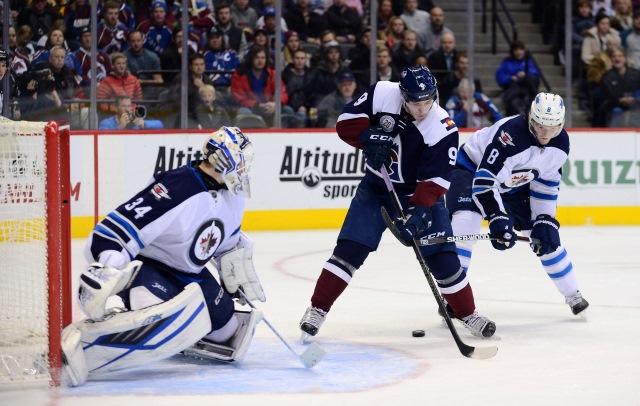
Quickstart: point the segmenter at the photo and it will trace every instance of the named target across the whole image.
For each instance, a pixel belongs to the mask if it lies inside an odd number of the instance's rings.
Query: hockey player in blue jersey
[[[483,218],[488,221],[490,236],[498,239],[490,241],[496,250],[504,250],[514,247],[516,240],[514,229],[541,242],[531,245],[535,254],[539,257],[543,267],[576,316],[590,305],[581,295],[571,261],[560,241],[559,231],[560,225],[555,217],[561,177],[561,169],[569,155],[569,137],[564,129],[565,109],[562,98],[558,95],[540,92],[533,101],[528,115],[518,115],[505,118],[486,128],[477,131],[460,149],[451,182],[451,187],[446,195],[447,206],[451,214],[454,234],[459,235],[479,233]],[[465,271],[469,268],[474,241],[462,241],[457,243],[460,261]]]
[[[346,104],[336,126],[339,137],[348,144],[364,151],[367,169],[349,208],[332,255],[324,265],[311,298],[311,305],[306,311],[300,323],[303,341],[316,334],[333,304],[346,288],[357,270],[361,267],[369,253],[376,250],[386,227],[380,212],[382,205],[393,214],[393,205],[380,171],[382,164],[386,166],[408,218],[406,222],[398,221],[397,226],[407,241],[434,233],[452,236],[452,229],[443,197],[449,186],[459,141],[457,128],[444,109],[438,106],[436,80],[428,69],[422,66],[403,70],[399,83],[380,81],[373,85],[358,99]],[[493,322],[477,313],[471,287],[462,269],[453,243],[422,247],[421,251],[443,295],[453,309],[455,317],[476,336],[487,338],[494,334],[496,327]]]
[[[223,127],[210,135],[203,148],[203,158],[176,169],[155,175],[146,187],[99,222],[91,233],[86,246],[85,256],[91,264],[80,276],[78,297],[80,306],[88,318],[64,328],[62,340],[65,373],[68,384],[75,386],[83,384],[88,376],[147,364],[182,352],[216,360],[231,361],[241,359],[249,345],[255,325],[261,318],[261,312],[235,310],[232,296],[240,288],[249,299],[266,300],[252,262],[252,242],[240,229],[245,203],[250,191],[248,174],[253,157],[253,148],[247,137],[236,127]],[[106,309],[107,298],[118,295],[124,304],[125,310]],[[217,268],[221,285],[209,270],[208,263]]]

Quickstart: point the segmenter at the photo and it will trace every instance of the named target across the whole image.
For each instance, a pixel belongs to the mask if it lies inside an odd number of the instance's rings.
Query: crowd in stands
[[[503,113],[484,93],[480,80],[468,81],[468,56],[456,46],[455,33],[447,26],[444,10],[428,0],[379,0],[376,16],[377,38],[371,37],[369,5],[367,0],[282,0],[281,20],[276,22],[275,0],[199,0],[188,2],[188,30],[181,29],[182,4],[173,0],[99,1],[95,79],[91,77],[91,6],[88,0],[29,0],[24,2],[10,1],[12,24],[9,28],[11,94],[4,100],[14,100],[13,119],[68,118],[74,127],[87,127],[87,100],[92,80],[97,82],[100,121],[117,128],[157,128],[158,122],[164,127],[213,128],[247,116],[259,116],[258,125],[273,126],[278,102],[285,127],[333,127],[342,105],[360,96],[371,83],[370,73],[371,49],[375,46],[378,80],[397,81],[404,66],[426,65],[438,79],[439,101],[460,127],[479,126],[508,115],[524,113],[539,88],[539,72],[523,42],[513,41],[508,55],[496,71],[495,80],[502,89]],[[574,74],[583,101],[580,106],[590,111],[594,126],[629,124],[629,114],[640,109],[640,0],[573,0],[572,49],[576,68]],[[563,1],[528,0],[533,10],[545,10],[531,16],[544,26],[542,41],[555,44],[560,63],[564,50]],[[183,90],[181,69],[183,33],[187,32],[188,84]],[[280,77],[275,73],[275,53],[281,53],[285,66]],[[181,117],[181,92],[187,92],[187,119]],[[283,49],[275,50],[276,25],[280,24]],[[136,105],[144,105],[150,117],[135,117]],[[281,81],[281,96],[276,100],[276,82]],[[474,117],[466,119],[470,102]]]

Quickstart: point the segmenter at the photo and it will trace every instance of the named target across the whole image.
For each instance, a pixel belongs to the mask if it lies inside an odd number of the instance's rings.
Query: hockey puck
[[[425,331],[423,330],[415,330],[412,332],[412,336],[415,337],[424,337],[425,335]]]

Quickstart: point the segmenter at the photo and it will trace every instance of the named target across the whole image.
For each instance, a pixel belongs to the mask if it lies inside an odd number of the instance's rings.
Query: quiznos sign
[[[336,151],[317,146],[313,148],[304,148],[299,146],[285,145],[280,163],[279,176],[280,182],[290,182],[299,183],[301,187],[312,189],[320,188],[322,192],[321,197],[329,199],[353,197],[358,183],[365,174],[365,160],[360,150],[354,148],[349,152]]]

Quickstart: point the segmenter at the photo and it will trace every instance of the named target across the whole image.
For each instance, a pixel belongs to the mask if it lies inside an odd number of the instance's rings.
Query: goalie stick
[[[416,240],[417,244],[421,246],[433,245],[452,242],[476,240],[497,240],[496,238],[492,238],[489,234],[471,234],[466,235],[443,237],[435,237],[431,238],[425,237]],[[405,241],[401,236],[400,232],[385,208],[381,207],[381,212],[384,222],[393,235],[405,246],[411,246],[411,244]],[[539,244],[539,240],[534,238],[534,239],[522,236],[517,236],[517,241],[532,242],[535,244]]]
[[[324,349],[320,345],[315,342],[311,343],[302,354],[298,354],[278,332],[263,314],[262,319],[265,323],[277,337],[302,364],[307,368],[312,368],[322,360],[325,354]],[[238,289],[237,292],[251,308],[258,309],[247,297],[241,289]]]
[[[448,327],[461,354],[468,358],[479,359],[486,359],[494,357],[498,351],[498,347],[494,346],[488,347],[473,347],[466,344],[460,338],[446,309],[442,298],[421,252],[417,241],[414,237],[410,243],[420,264],[424,275],[438,304],[439,309]],[[388,174],[386,167],[383,165],[380,171],[395,208],[399,216],[405,219],[405,215],[399,199]],[[383,216],[386,211],[383,206],[381,209]]]

